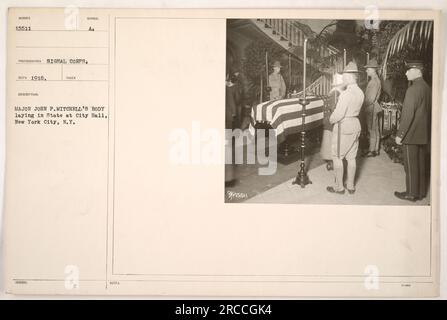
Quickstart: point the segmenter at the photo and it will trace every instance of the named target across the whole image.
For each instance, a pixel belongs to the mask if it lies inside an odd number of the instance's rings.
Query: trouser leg
[[[247,129],[249,127],[250,123],[251,111],[251,107],[247,105],[243,107],[242,118],[241,124],[240,128],[243,130]]]
[[[406,175],[406,191],[408,195],[415,197],[419,197],[419,154],[418,149],[419,151],[419,145],[403,145],[404,164]]]
[[[337,158],[333,158],[333,164],[335,176],[335,185],[334,189],[337,191],[340,191],[344,189],[343,182],[343,162],[341,159]]]
[[[233,180],[234,180],[235,176],[234,167],[234,159],[235,147],[234,142],[232,136],[230,132],[226,131],[225,144],[225,182],[229,182]]]
[[[236,128],[240,128],[242,122],[243,114],[243,106],[241,105],[237,105]]]
[[[368,135],[369,147],[368,151],[373,151],[374,149],[375,142],[373,130],[373,113],[371,110],[367,110],[366,113],[366,120]]]
[[[354,190],[355,188],[354,186],[356,170],[356,158],[358,150],[359,141],[358,141],[360,134],[361,133],[351,134],[348,140],[352,143],[348,151],[347,152],[345,157],[347,161],[347,181],[346,185],[349,190]]]
[[[426,146],[424,145],[420,145],[418,146],[419,168],[419,196],[420,198],[424,198],[426,194]]]
[[[347,159],[347,188],[351,190],[353,190],[355,189],[354,185],[356,170],[356,160],[355,158],[353,159]]]
[[[407,153],[408,155],[407,145],[402,145],[403,160],[404,164],[405,178],[405,182],[406,190],[405,190],[408,194],[410,185],[409,179],[410,175],[409,176],[409,171],[408,158]]]
[[[377,152],[378,150],[380,140],[380,136],[378,118],[378,113],[372,111],[369,115],[370,119],[368,119],[370,122],[369,135],[370,133],[369,146],[369,151],[373,152],[373,151]]]
[[[376,133],[375,150],[377,152],[379,152],[380,147],[381,131],[381,113],[377,113],[375,114],[376,122]]]

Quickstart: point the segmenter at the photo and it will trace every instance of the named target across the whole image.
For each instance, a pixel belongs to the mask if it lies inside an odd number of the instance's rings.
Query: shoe
[[[370,151],[366,153],[365,156],[366,157],[375,157],[377,155],[375,151]]]
[[[344,188],[349,191],[347,192],[352,195],[353,194],[354,194],[356,190],[355,189],[351,189],[347,188],[346,184],[344,184]]]
[[[339,194],[342,195],[346,192],[345,191],[344,189],[340,191],[336,191],[332,186],[328,186],[327,189],[328,192],[333,193]]]
[[[414,202],[418,200],[420,200],[416,197],[408,195],[406,192],[396,192],[398,191],[394,192],[394,195],[398,198],[402,200],[406,200],[409,201]]]

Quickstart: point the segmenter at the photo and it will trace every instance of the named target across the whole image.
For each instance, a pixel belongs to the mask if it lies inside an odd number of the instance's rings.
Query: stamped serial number
[[[16,31],[31,31],[31,27],[29,26],[16,26]]]

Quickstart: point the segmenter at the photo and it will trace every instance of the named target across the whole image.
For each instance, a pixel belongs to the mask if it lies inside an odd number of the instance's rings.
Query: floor
[[[291,179],[296,176],[299,169],[299,161],[300,155],[297,151],[299,148],[299,139],[292,139],[289,143],[289,147],[291,154],[286,158],[278,152],[276,165],[277,169],[275,175],[267,175],[263,176],[258,174],[258,169],[262,166],[257,163],[253,164],[238,164],[234,166],[235,174],[237,182],[234,186],[225,188],[226,193],[225,197],[227,202],[242,202],[267,191]],[[309,170],[322,165],[325,163],[319,156],[319,143],[311,144],[307,142],[306,157],[306,167]],[[246,144],[241,151],[244,155],[247,154]],[[282,146],[279,149],[281,152]]]
[[[332,194],[326,191],[326,187],[332,185],[334,177],[333,171],[327,171],[326,167],[320,158],[319,165],[311,169],[307,172],[312,183],[302,188],[298,185],[292,184],[294,177],[246,200],[247,203],[266,203],[321,204],[340,204],[363,205],[429,205],[430,192],[425,199],[415,202],[411,202],[398,199],[394,195],[394,191],[405,191],[405,174],[402,164],[395,163],[391,160],[386,153],[382,152],[379,156],[372,158],[358,158],[357,166],[356,189],[355,194],[351,195],[346,192],[344,195]],[[294,163],[295,173],[297,170],[297,163]]]

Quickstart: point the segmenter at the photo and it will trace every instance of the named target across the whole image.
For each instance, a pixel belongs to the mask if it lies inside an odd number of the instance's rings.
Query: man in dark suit
[[[235,84],[236,80],[234,74],[233,76],[227,75],[226,82],[226,89],[225,106],[226,110],[225,121],[225,139],[225,149],[226,157],[231,154],[231,159],[230,163],[225,163],[225,187],[233,187],[236,183],[233,160],[232,162],[234,152],[234,145],[231,132],[233,130],[237,127],[235,123],[237,116],[237,102],[239,99],[239,92]]]
[[[234,85],[236,86],[238,93],[238,99],[236,102],[236,107],[237,111],[236,116],[236,123],[238,128],[244,130],[248,127],[250,123],[251,105],[249,89],[249,81],[241,71],[241,67],[239,63],[236,62],[231,69],[231,76],[234,80]]]
[[[398,145],[403,145],[403,153],[404,165],[406,176],[406,192],[395,192],[395,196],[403,200],[416,201],[424,198],[426,194],[426,165],[425,161],[426,153],[426,147],[430,141],[431,101],[431,89],[422,77],[423,64],[422,61],[414,60],[406,62],[407,70],[406,75],[409,81],[412,81],[411,86],[407,89],[403,105],[400,126],[395,139]]]

